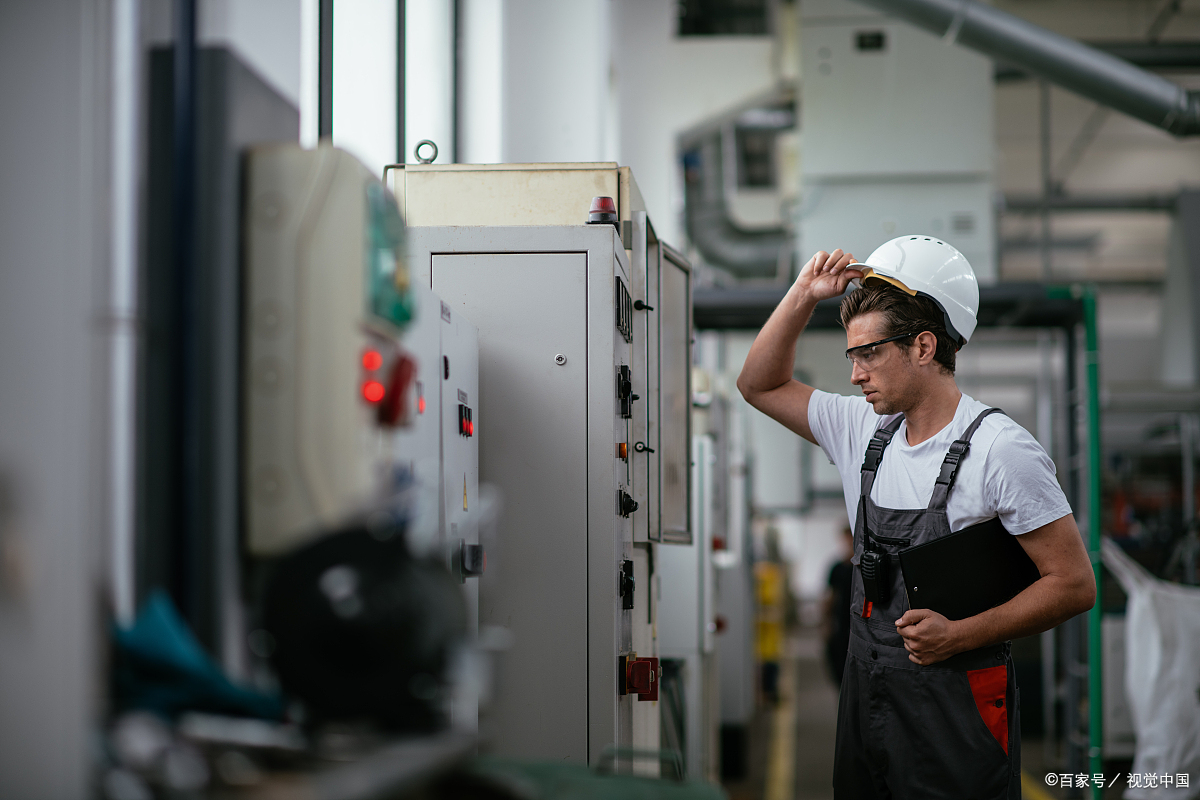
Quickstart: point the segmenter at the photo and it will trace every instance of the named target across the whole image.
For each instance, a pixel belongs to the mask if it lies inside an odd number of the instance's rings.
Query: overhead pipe
[[[942,37],[948,43],[961,44],[993,59],[1011,64],[1094,101],[1163,129],[1177,136],[1200,135],[1200,92],[1188,90],[1168,80],[1073,39],[1042,28],[1013,15],[972,0],[857,0],[862,3]]]
[[[1194,41],[1151,42],[1141,41],[1119,42],[1094,42],[1084,42],[1089,47],[1106,53],[1144,69],[1193,72],[1200,68],[1200,42]],[[997,82],[1014,81],[1029,79],[1030,75],[1014,65],[998,62],[995,67],[994,77]]]

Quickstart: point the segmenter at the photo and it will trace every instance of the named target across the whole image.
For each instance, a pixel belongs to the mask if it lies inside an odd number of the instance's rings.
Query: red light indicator
[[[598,196],[593,198],[590,208],[590,212],[609,213],[614,215],[617,211],[614,198],[605,196]]]
[[[383,384],[377,381],[369,381],[363,384],[362,391],[364,399],[371,403],[378,403],[383,400],[386,392]]]
[[[422,396],[418,396],[418,413],[423,414],[425,410],[425,398]]]
[[[374,371],[379,369],[382,365],[383,359],[379,352],[372,350],[367,350],[362,357],[362,364],[365,369],[369,371]]]
[[[474,431],[473,421],[467,421],[467,429],[468,435],[473,435]]]

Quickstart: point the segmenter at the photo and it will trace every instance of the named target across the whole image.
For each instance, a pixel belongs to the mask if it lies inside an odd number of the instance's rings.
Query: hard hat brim
[[[878,280],[889,284],[898,288],[911,296],[917,296],[918,290],[910,288],[896,278],[878,273],[872,267],[867,267],[863,272],[863,276],[861,280],[864,286],[868,280]],[[849,264],[849,268],[853,268],[859,266],[864,266],[857,263]]]

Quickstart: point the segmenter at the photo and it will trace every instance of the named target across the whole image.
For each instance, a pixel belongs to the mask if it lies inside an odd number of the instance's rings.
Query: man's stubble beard
[[[894,414],[907,412],[916,405],[920,397],[920,392],[915,386],[909,386],[899,393],[888,398],[882,398],[876,401],[872,406],[875,413],[881,416],[889,416]]]

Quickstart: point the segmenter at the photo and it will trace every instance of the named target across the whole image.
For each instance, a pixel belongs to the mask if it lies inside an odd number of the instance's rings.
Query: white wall
[[[609,104],[611,0],[508,0],[503,7],[503,161],[510,162],[599,161],[619,155],[606,141],[607,108]]]
[[[460,88],[459,147],[458,160],[463,163],[500,163],[503,159],[503,109],[504,7],[503,0],[462,0],[460,7],[463,17],[460,21]]]
[[[754,96],[771,90],[776,84],[772,37],[675,37],[677,5],[673,0],[614,0],[613,58],[617,81],[620,118],[619,156],[621,163],[632,167],[657,233],[670,243],[680,247],[684,239],[681,220],[683,197],[675,147],[677,134]]]

